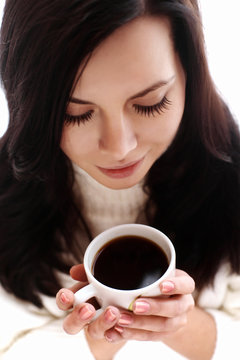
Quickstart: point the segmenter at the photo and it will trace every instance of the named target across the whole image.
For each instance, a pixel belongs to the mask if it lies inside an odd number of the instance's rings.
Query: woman
[[[239,354],[237,334],[240,328],[240,280],[239,203],[240,139],[237,127],[227,107],[215,90],[207,65],[198,6],[195,0],[162,1],[158,0],[85,1],[7,0],[1,32],[1,74],[10,112],[9,128],[1,140],[0,155],[0,214],[0,268],[2,311],[6,319],[1,328],[1,348],[4,360],[12,359],[23,352],[26,359],[77,356],[87,359],[112,359],[145,358],[150,355],[152,359],[224,359],[231,350],[237,360]],[[170,237],[176,248],[178,269],[175,276],[159,285],[168,298],[141,298],[135,302],[132,313],[110,306],[94,321],[95,307],[91,304],[81,304],[72,309],[75,291],[87,283],[81,262],[84,251],[91,238],[110,226],[134,221],[145,223],[160,229]],[[65,331],[76,336],[69,336],[60,331],[62,322]],[[54,297],[56,293],[59,310],[56,309]],[[72,265],[71,275],[75,282],[67,275]]]

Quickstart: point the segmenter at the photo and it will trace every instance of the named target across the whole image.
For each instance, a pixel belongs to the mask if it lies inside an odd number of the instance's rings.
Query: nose
[[[120,160],[124,159],[129,152],[133,150],[137,147],[137,137],[131,125],[131,120],[119,116],[118,118],[110,119],[106,119],[102,128],[101,135],[99,141],[99,150],[103,153],[110,154],[116,160]]]

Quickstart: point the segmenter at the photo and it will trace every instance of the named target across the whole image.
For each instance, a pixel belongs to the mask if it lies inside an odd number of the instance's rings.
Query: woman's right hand
[[[108,306],[104,311],[97,319],[93,320],[96,313],[95,307],[89,303],[84,303],[74,306],[74,293],[81,288],[87,285],[87,280],[83,265],[78,265],[71,268],[70,274],[74,280],[78,280],[77,284],[71,288],[68,289],[64,288],[57,293],[56,300],[59,309],[66,311],[73,309],[66,317],[64,320],[63,325],[64,330],[69,334],[76,334],[85,328],[88,342],[92,352],[95,353],[103,352],[103,347],[106,355],[106,351],[111,351],[105,347],[112,345],[112,348],[120,348],[124,343],[124,342],[119,333],[114,328],[118,322],[120,315],[119,309],[113,306]],[[114,345],[109,343],[114,341]],[[101,357],[97,356],[96,358],[100,359]]]

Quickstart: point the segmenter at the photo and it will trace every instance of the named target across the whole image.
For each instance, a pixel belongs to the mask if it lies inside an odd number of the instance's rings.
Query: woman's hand
[[[137,299],[133,306],[133,312],[127,311],[110,306],[95,320],[91,322],[95,314],[95,310],[94,306],[88,303],[77,305],[69,315],[65,318],[63,326],[66,332],[70,334],[75,334],[88,325],[88,335],[95,339],[106,339],[110,342],[133,339],[138,340],[162,340],[163,337],[177,331],[187,323],[188,312],[194,307],[194,301],[191,294],[194,290],[194,280],[184,272],[177,269],[175,277],[164,280],[160,285],[161,292],[167,295],[166,297],[142,298]],[[60,309],[67,310],[73,307],[74,301],[74,292],[87,284],[87,281],[83,265],[77,265],[72,268],[70,273],[73,279],[80,281],[77,285],[70,289],[61,289],[57,295],[57,303]]]
[[[194,306],[194,301],[192,296],[195,286],[193,279],[186,273],[180,270],[176,270],[175,277],[169,278],[160,284],[160,288],[162,293],[169,296],[162,296],[151,298],[142,297],[136,300],[133,307],[133,313],[126,311],[121,311],[120,317],[116,326],[106,332],[107,338],[113,341],[119,341],[119,339],[129,340],[150,341],[162,341],[168,346],[188,359],[201,360],[207,360],[211,359],[214,351],[216,340],[216,327],[215,322],[211,315],[202,309]],[[116,330],[119,334],[117,339]]]
[[[162,296],[150,298],[142,297],[136,300],[133,306],[133,313],[126,311],[121,311],[120,317],[117,324],[114,328],[115,332],[117,330],[122,339],[128,340],[130,339],[146,341],[147,340],[152,341],[163,340],[165,336],[169,336],[185,326],[187,324],[189,311],[193,309],[194,305],[194,301],[192,295],[195,285],[193,279],[184,272],[180,270],[176,270],[176,276],[163,281],[160,285],[161,292],[168,296]],[[116,334],[110,330],[107,333],[108,337],[116,341]]]
[[[96,310],[92,304],[88,303],[83,303],[74,307],[74,293],[83,287],[87,285],[87,280],[83,265],[78,265],[71,268],[70,273],[73,279],[78,280],[78,283],[73,287],[68,289],[64,288],[60,290],[57,294],[56,299],[57,304],[60,309],[65,311],[69,310],[73,308],[73,311],[67,315],[64,321],[63,326],[64,330],[69,334],[76,334],[88,325],[89,329],[89,333],[91,333],[93,337],[98,338],[104,338],[105,331],[106,331],[116,325],[119,319],[120,315],[120,311],[116,307],[110,306],[99,316],[96,320],[92,321],[95,315]]]
[[[117,351],[123,346],[125,342],[114,328],[117,324],[120,317],[120,311],[116,307],[110,306],[95,320],[93,320],[96,312],[94,306],[88,303],[84,303],[74,307],[73,311],[66,316],[63,325],[64,330],[69,334],[75,334],[85,328],[85,331],[87,340],[92,353],[97,360],[105,360],[112,359]],[[87,284],[87,280],[83,265],[77,265],[72,268],[70,272],[72,278],[79,281],[77,285],[69,289],[62,289],[57,293],[56,301],[59,308],[66,311],[71,309],[74,304],[74,293]],[[108,338],[108,332],[111,328],[111,335],[114,338]],[[115,344],[111,343],[115,340],[117,340]]]
[[[69,315],[65,318],[63,327],[67,333],[74,334],[85,328],[87,340],[90,348],[96,359],[101,360],[106,360],[106,354],[112,359],[114,355],[123,345],[128,340],[153,341],[161,341],[184,356],[190,359],[201,360],[210,359],[214,350],[216,338],[216,328],[214,320],[210,314],[199,308],[194,306],[194,301],[192,295],[195,285],[193,280],[186,272],[176,269],[175,276],[162,281],[160,288],[161,292],[167,296],[162,296],[150,298],[146,297],[141,297],[134,302],[133,308],[133,312],[110,306],[95,320],[93,320],[96,311],[93,305],[86,303],[77,305]],[[57,303],[60,309],[64,310],[68,310],[72,308],[74,304],[74,292],[87,284],[87,281],[83,265],[77,265],[72,268],[70,273],[73,279],[80,281],[77,285],[70,289],[61,289],[57,295]]]

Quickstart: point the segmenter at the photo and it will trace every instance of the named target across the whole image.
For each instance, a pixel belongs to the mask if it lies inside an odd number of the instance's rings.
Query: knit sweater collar
[[[106,229],[120,224],[140,222],[145,223],[145,218],[143,214],[144,206],[148,197],[143,190],[143,180],[131,188],[116,190],[108,188],[98,182],[82,169],[77,166],[78,165],[72,164],[75,172],[75,192],[81,203],[82,213],[91,231],[93,236],[95,236]]]

